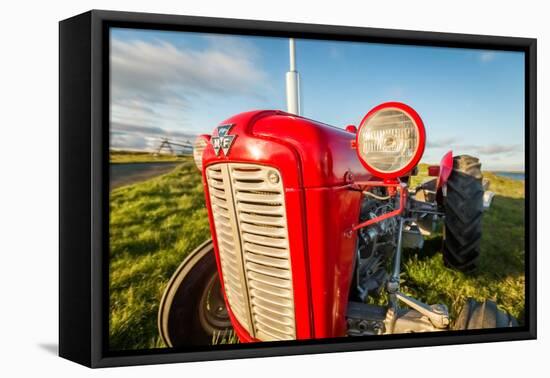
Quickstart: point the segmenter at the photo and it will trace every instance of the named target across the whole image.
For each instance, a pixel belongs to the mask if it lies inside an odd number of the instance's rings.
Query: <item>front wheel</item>
[[[186,258],[173,275],[168,284],[159,306],[158,323],[159,332],[165,344],[171,347],[176,347],[194,345],[209,345],[212,341],[214,334],[222,334],[229,333],[231,329],[231,323],[224,300],[215,258],[212,240],[208,240],[196,249]]]
[[[452,328],[454,330],[466,330],[477,329],[498,328],[517,327],[518,323],[516,319],[509,314],[499,309],[494,301],[486,300],[483,302],[479,302],[472,299],[468,299],[461,311]]]

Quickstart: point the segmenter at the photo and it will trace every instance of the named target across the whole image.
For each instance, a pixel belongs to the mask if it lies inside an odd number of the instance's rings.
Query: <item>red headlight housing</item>
[[[356,146],[359,159],[366,169],[378,177],[386,179],[394,179],[405,175],[417,165],[423,154],[425,146],[425,131],[423,122],[417,112],[408,105],[397,102],[388,102],[379,105],[370,110],[361,122],[356,135]]]
[[[195,163],[200,172],[201,170],[202,172],[202,155],[210,140],[210,136],[205,134],[201,135],[199,135],[195,140],[193,144],[193,155]]]

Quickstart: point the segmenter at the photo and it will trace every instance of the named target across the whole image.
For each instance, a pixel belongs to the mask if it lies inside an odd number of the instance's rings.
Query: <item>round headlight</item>
[[[194,143],[193,146],[193,155],[195,163],[198,169],[202,172],[202,158],[203,152],[207,145],[209,141],[207,136],[205,135],[201,135],[196,138]]]
[[[423,122],[415,110],[405,104],[394,102],[389,102],[377,106],[367,113],[359,127],[356,138],[356,143],[358,156],[363,165],[372,173],[383,178],[395,178],[406,174],[416,166],[422,157],[425,145],[425,132]]]

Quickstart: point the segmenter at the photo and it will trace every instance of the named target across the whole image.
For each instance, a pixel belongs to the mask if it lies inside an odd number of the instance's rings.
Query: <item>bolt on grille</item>
[[[206,172],[226,294],[230,306],[240,324],[255,338],[266,341],[296,339],[294,306],[284,191],[280,173],[274,168],[259,165],[235,163],[223,163],[207,167]]]

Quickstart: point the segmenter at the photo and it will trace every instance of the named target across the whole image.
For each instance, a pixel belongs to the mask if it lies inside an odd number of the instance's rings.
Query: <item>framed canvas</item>
[[[60,188],[59,355],[87,366],[98,367],[531,339],[536,338],[536,39],[104,11],[94,10],[60,22]]]

